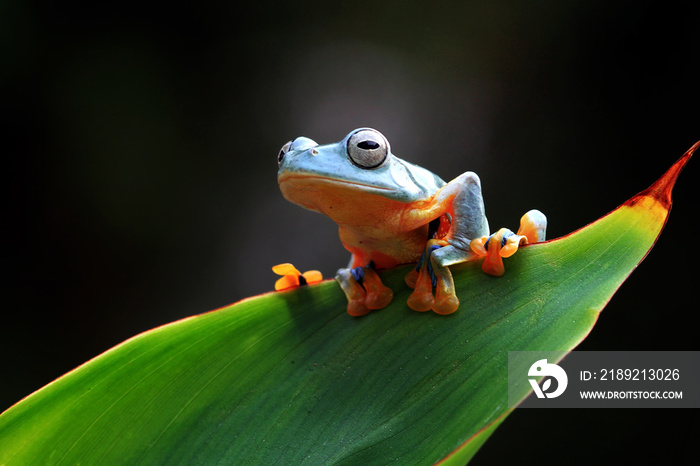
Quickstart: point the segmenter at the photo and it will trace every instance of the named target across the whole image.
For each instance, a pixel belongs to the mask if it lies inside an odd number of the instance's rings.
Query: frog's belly
[[[427,240],[428,229],[427,225],[415,230],[390,234],[385,231],[360,231],[346,227],[339,227],[340,239],[346,249],[354,255],[351,267],[365,266],[373,261],[375,268],[380,270],[418,261],[425,247]]]

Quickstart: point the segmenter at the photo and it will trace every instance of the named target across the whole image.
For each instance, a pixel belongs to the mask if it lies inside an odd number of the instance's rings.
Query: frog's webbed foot
[[[420,312],[431,310],[439,314],[450,314],[456,311],[459,306],[459,301],[455,294],[453,278],[446,262],[455,263],[446,259],[457,250],[446,241],[439,238],[429,240],[417,267],[406,276],[405,281],[414,290],[408,299],[407,304],[413,310]],[[435,296],[433,296],[433,288],[435,288]]]
[[[530,243],[544,241],[547,221],[545,216],[539,210],[531,210],[521,217],[520,226],[517,234],[506,228],[502,228],[492,235],[473,239],[469,245],[476,255],[485,256],[482,269],[485,273],[496,276],[502,276],[505,270],[502,258],[506,258],[515,254],[520,246]]]
[[[384,308],[390,303],[393,297],[393,291],[384,285],[371,263],[365,267],[360,267],[339,269],[335,277],[345,294],[348,300],[347,313],[353,316],[360,316],[365,315],[372,310]]]
[[[302,273],[298,270],[290,263],[285,263],[272,266],[272,271],[278,275],[283,276],[277,280],[275,284],[275,290],[279,291],[300,286],[319,282],[323,279],[320,271],[313,270]]]

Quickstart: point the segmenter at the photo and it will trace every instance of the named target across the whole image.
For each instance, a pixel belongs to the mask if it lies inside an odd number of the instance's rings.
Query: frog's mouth
[[[323,213],[337,221],[350,221],[341,214],[346,213],[351,216],[359,207],[371,205],[377,205],[377,200],[382,199],[389,201],[392,197],[393,189],[347,180],[343,180],[316,175],[300,174],[286,174],[279,177],[278,183],[283,196],[289,201],[305,208]]]
[[[298,184],[294,187],[301,188],[307,186],[310,188],[315,186],[320,187],[326,186],[332,188],[358,189],[368,192],[373,191],[379,193],[388,193],[395,190],[392,188],[372,185],[355,181],[324,177],[325,176],[302,174],[285,174],[278,179],[278,183],[280,187],[284,192],[283,184]]]

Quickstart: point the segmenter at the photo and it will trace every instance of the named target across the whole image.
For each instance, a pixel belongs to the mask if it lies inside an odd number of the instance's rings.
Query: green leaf
[[[345,297],[334,281],[246,299],[231,306],[169,324],[134,337],[81,366],[28,397],[0,415],[0,464],[242,464],[332,464],[432,463],[444,459],[444,464],[464,464],[507,415],[507,353],[512,350],[564,351],[574,348],[591,330],[599,314],[611,296],[652,247],[668,216],[671,187],[698,143],[653,186],[591,225],[560,239],[525,247],[506,262],[506,275],[498,279],[481,273],[479,261],[452,267],[462,307],[450,316],[411,312],[405,304],[410,290],[402,283],[408,266],[385,272],[381,277],[396,292],[391,306],[359,319],[345,314]]]

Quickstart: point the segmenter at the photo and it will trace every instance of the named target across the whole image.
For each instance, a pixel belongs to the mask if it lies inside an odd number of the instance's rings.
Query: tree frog
[[[431,310],[441,315],[456,312],[459,304],[449,266],[484,256],[482,268],[486,273],[498,276],[504,273],[502,258],[514,254],[521,245],[544,240],[547,220],[541,212],[533,209],[523,216],[517,234],[504,228],[491,235],[485,213],[479,176],[472,172],[464,173],[448,183],[428,170],[403,160],[391,153],[389,142],[381,133],[371,128],[358,128],[337,143],[321,145],[306,137],[299,137],[285,144],[278,155],[278,183],[283,196],[288,200],[305,208],[325,214],[338,224],[340,241],[352,255],[348,267],[338,270],[336,278],[348,299],[347,312],[356,317],[387,306],[393,297],[392,290],[383,285],[377,271],[417,261],[418,266],[406,276],[406,283],[414,289],[407,302],[408,306],[419,312]]]

